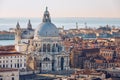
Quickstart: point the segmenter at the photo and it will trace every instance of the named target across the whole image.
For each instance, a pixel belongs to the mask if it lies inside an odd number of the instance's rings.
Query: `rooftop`
[[[24,55],[18,52],[6,52],[0,51],[0,56],[13,56],[20,55]]]
[[[18,71],[18,69],[8,68],[0,68],[0,72],[9,72],[14,71]]]
[[[86,70],[88,69],[84,70],[78,71],[74,74],[78,74],[89,75],[94,75],[99,76],[103,74],[102,72],[98,72],[91,70]]]
[[[13,45],[9,45],[7,46],[0,46],[0,51],[4,51],[15,52],[16,50],[15,51],[15,46]]]
[[[13,32],[1,31],[0,30],[0,34],[15,34]]]

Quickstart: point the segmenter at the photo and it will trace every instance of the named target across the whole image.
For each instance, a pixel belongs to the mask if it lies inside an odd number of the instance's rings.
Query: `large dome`
[[[38,27],[35,32],[36,36],[45,37],[55,37],[59,36],[58,30],[54,24],[50,22],[44,22],[42,23],[38,26]]]
[[[51,22],[50,16],[48,11],[46,7],[46,11],[44,12],[43,21],[40,25],[38,25],[37,29],[35,31],[35,36],[44,37],[58,37],[59,36],[59,32],[56,26],[52,23]]]

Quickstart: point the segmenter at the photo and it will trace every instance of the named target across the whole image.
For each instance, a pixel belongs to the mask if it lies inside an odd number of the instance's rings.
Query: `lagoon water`
[[[14,45],[14,40],[0,40],[0,46],[13,45]]]
[[[65,29],[75,28],[76,24],[77,21],[79,28],[84,28],[85,26],[84,22],[85,24],[86,22],[89,29],[89,27],[92,28],[98,28],[100,26],[106,26],[107,24],[111,26],[113,26],[120,27],[120,18],[85,18],[81,17],[83,18],[75,17],[65,17],[67,18],[63,17],[65,18],[52,18],[52,22],[58,27],[60,27],[64,26]],[[16,26],[17,21],[19,21],[21,28],[25,28],[27,27],[27,23],[29,19],[31,20],[32,27],[35,29],[40,24],[42,20],[42,18],[4,18],[0,18],[0,31],[5,30],[9,30],[9,28],[15,28]],[[0,45],[9,45],[14,44],[14,40],[0,40]]]

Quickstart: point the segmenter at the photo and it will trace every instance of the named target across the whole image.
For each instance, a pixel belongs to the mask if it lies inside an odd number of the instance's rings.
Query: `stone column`
[[[57,53],[58,51],[58,44],[56,42],[57,46],[55,46],[55,49]]]
[[[52,52],[52,48],[53,44],[51,42],[50,47],[50,52]]]
[[[46,53],[47,51],[47,44],[49,43],[46,43]]]
[[[66,60],[66,65],[67,69],[66,67],[67,71],[69,68],[69,57],[67,55],[66,59],[67,61]]]
[[[58,56],[57,61],[57,66],[56,64],[57,70],[60,70],[60,56]]]
[[[43,52],[43,43],[41,41],[41,52]]]

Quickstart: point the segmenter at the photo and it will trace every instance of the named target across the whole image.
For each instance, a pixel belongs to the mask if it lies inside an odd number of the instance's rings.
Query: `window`
[[[11,67],[12,69],[12,65],[11,63]]]
[[[46,52],[46,44],[43,44],[43,52]]]
[[[15,67],[16,69],[16,65],[15,63]]]
[[[17,63],[17,68],[19,68],[19,63]]]
[[[37,43],[36,46],[37,48]]]
[[[13,80],[15,80],[13,76],[12,79]]]
[[[55,52],[55,44],[53,44],[52,48],[52,52]]]
[[[0,80],[3,80],[1,77]]]
[[[51,60],[47,57],[42,60],[44,61],[49,61]]]
[[[6,62],[7,63],[8,63],[7,59]]]
[[[50,44],[48,44],[47,47],[47,51],[50,52]]]
[[[19,62],[19,59],[16,61]]]
[[[20,67],[22,67],[22,64],[20,64]]]
[[[8,64],[6,64],[6,68],[8,68]]]
[[[3,68],[5,68],[5,65],[3,63]]]

